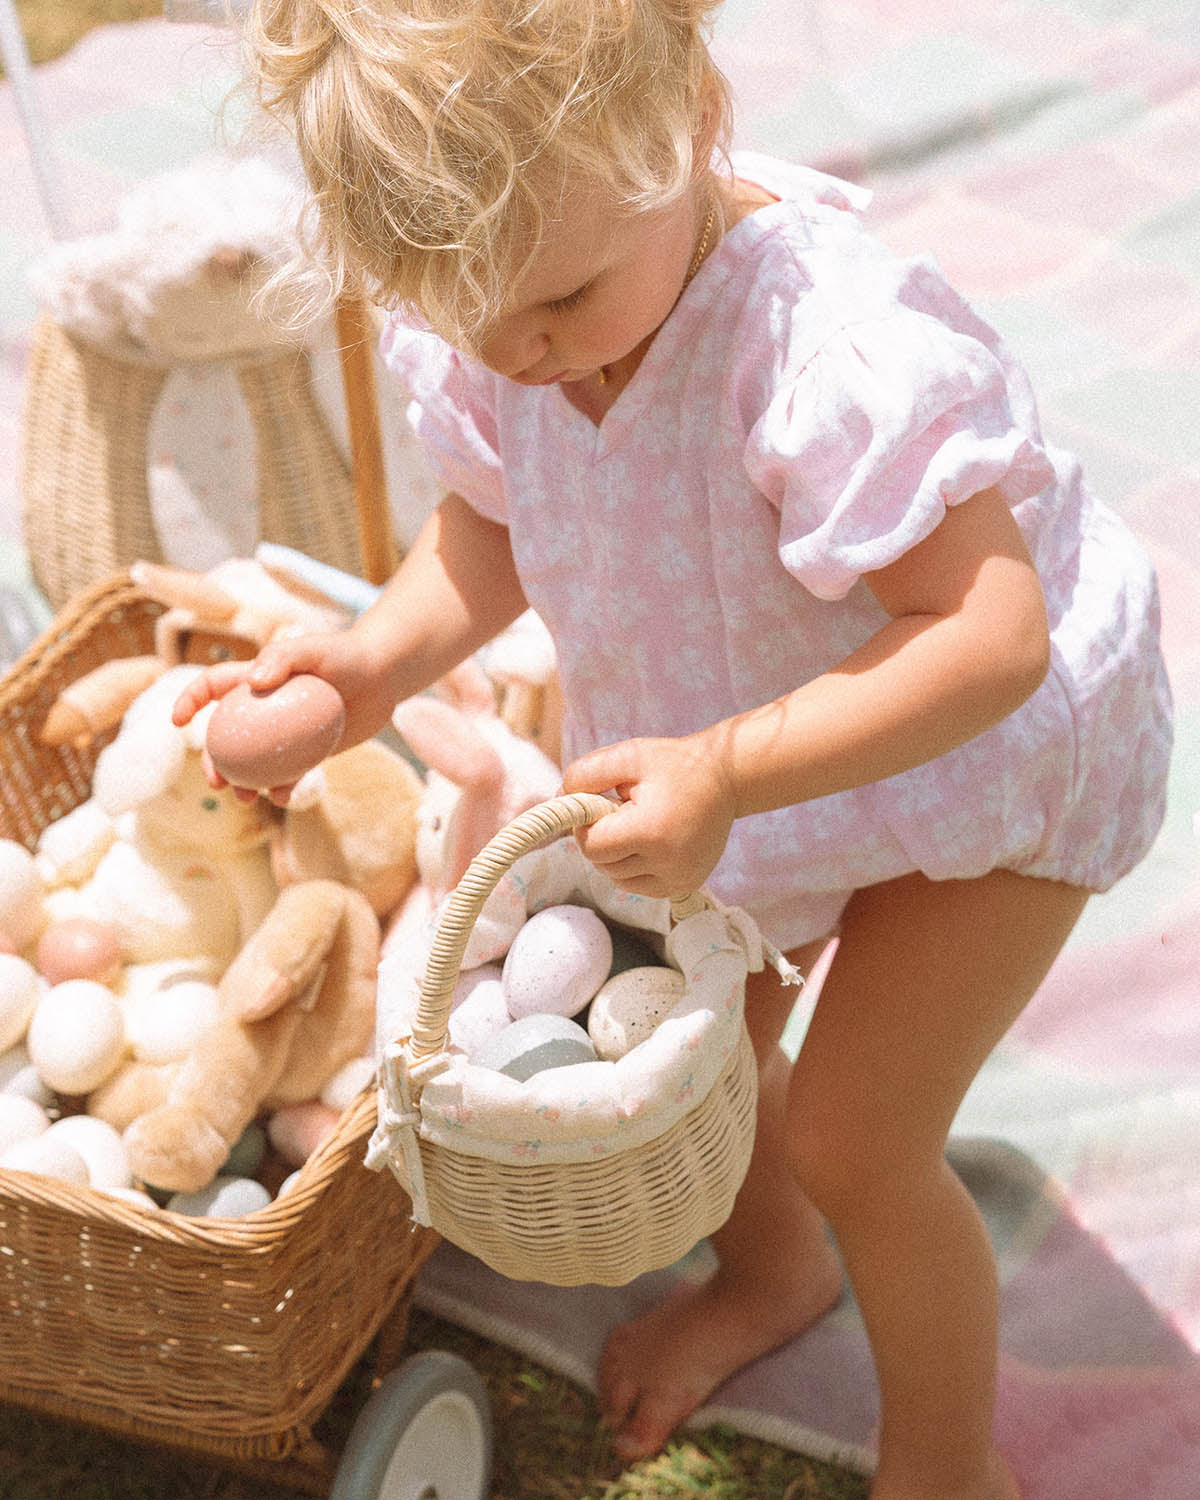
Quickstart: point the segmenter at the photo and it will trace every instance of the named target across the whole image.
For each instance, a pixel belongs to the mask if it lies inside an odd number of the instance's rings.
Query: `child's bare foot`
[[[840,1294],[843,1273],[836,1255],[826,1243],[817,1262],[806,1260],[803,1279],[789,1280],[767,1276],[732,1275],[720,1268],[703,1286],[680,1288],[652,1311],[613,1330],[598,1366],[599,1403],[619,1456],[626,1461],[648,1456],[661,1448],[673,1430],[736,1370],[804,1331],[831,1307]]]

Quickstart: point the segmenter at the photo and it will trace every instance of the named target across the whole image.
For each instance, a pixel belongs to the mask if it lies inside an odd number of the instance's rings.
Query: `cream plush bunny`
[[[99,753],[90,798],[44,831],[37,848],[37,863],[46,891],[46,909],[51,920],[83,916],[116,928],[126,964],[189,959],[223,970],[266,915],[276,896],[266,845],[275,819],[268,806],[213,793],[200,766],[206,715],[180,730],[170,720],[173,703],[199,667],[167,667],[129,703],[116,737]]]

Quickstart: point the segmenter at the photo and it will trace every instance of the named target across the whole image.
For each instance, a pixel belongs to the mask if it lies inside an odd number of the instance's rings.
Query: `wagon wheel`
[[[369,1399],[354,1426],[340,1462],[329,1500],[486,1500],[492,1459],[492,1420],[487,1394],[478,1374],[467,1361],[441,1350],[414,1355],[389,1374]]]

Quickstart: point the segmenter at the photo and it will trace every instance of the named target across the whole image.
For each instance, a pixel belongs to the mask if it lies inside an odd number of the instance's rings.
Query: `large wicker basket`
[[[375,1121],[374,1097],[362,1094],[284,1198],[240,1220],[202,1220],[139,1208],[98,1192],[70,1187],[26,1174],[0,1171],[0,1399],[108,1429],[234,1460],[305,1458],[315,1450],[310,1427],[406,1291],[438,1239],[428,1231],[413,1231],[407,1203],[391,1184],[363,1168],[364,1147]],[[44,826],[86,798],[97,749],[47,748],[37,731],[60,688],[105,659],[151,651],[158,607],[120,574],[80,596],[0,683],[0,835],[32,845]]]
[[[705,963],[723,950],[742,963],[724,1037],[728,1050],[708,1089],[693,1099],[670,1125],[649,1139],[584,1155],[570,1142],[562,1150],[574,1159],[495,1159],[487,1153],[489,1120],[485,1112],[451,1144],[431,1137],[431,1083],[453,1063],[446,1045],[451,998],[471,932],[488,896],[517,859],[614,809],[611,801],[578,793],[540,804],[504,828],[473,861],[445,908],[426,968],[410,1035],[385,1050],[380,1083],[380,1123],[367,1160],[390,1167],[412,1200],[416,1217],[508,1277],[560,1284],[624,1284],[645,1271],[671,1264],[726,1220],[747,1169],[755,1131],[758,1071],[743,1017],[745,961],[730,933],[732,915],[698,892],[670,904],[672,923],[707,915]],[[794,979],[794,971],[764,943],[772,961]]]

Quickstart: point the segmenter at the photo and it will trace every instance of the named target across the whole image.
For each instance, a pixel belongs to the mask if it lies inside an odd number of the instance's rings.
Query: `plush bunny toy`
[[[429,770],[418,818],[416,857],[420,877],[384,940],[384,956],[411,953],[413,966],[419,966],[422,949],[427,950],[439,906],[461,878],[471,860],[496,832],[524,811],[556,793],[562,772],[542,750],[510,729],[498,715],[493,685],[479,664],[471,659],[439,682],[436,695],[424,695],[401,702],[393,716],[394,726]],[[463,965],[470,969],[505,952],[524,919],[524,902],[506,877],[496,886],[473,930]]]

